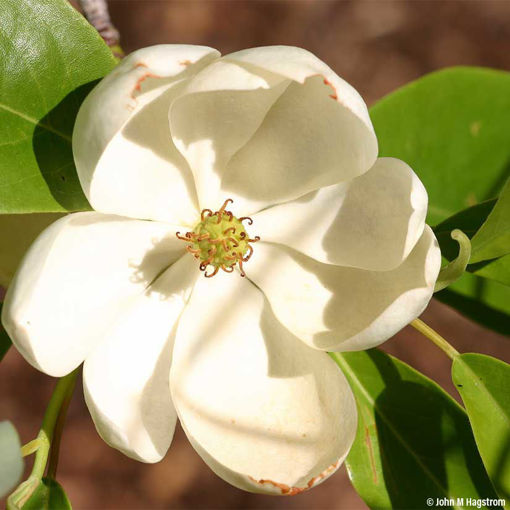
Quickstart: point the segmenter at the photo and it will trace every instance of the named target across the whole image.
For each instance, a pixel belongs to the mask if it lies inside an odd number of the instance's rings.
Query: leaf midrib
[[[366,390],[359,379],[346,362],[335,353],[333,353],[336,361],[342,365],[342,369],[346,370],[351,376],[365,398],[379,415],[397,439],[411,455],[415,461],[443,493],[446,497],[450,495],[448,491],[421,460],[409,445],[392,425],[390,420],[386,416],[379,408],[374,400]],[[464,507],[452,506],[455,508],[466,508]]]
[[[72,138],[66,134],[58,130],[47,124],[43,123],[32,117],[8,106],[0,102],[0,109],[1,109],[19,117],[32,124],[35,126],[38,126],[60,137],[69,143],[72,143]]]

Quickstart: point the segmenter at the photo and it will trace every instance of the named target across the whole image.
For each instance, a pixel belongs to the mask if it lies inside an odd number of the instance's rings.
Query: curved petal
[[[229,160],[253,135],[260,126],[272,105],[286,89],[291,81],[280,76],[260,70],[252,71],[236,64],[220,60],[208,66],[196,75],[189,83],[182,94],[173,104],[169,114],[170,128],[175,145],[186,158],[194,175],[201,208],[219,208],[224,199],[221,189],[222,176]]]
[[[172,143],[168,126],[167,113],[171,103],[191,76],[219,56],[217,51],[207,47],[180,45],[158,45],[136,51],[123,60],[89,95],[83,103],[78,114],[73,134],[73,151],[78,174],[84,191],[93,208],[98,211],[131,217],[166,221],[186,225],[193,223],[197,217],[195,189],[192,176],[186,162]]]
[[[187,159],[195,174],[201,207],[218,208],[227,197],[237,201],[237,214],[250,214],[268,206],[298,197],[312,190],[352,178],[365,172],[371,167],[377,156],[377,142],[366,107],[358,93],[312,54],[297,48],[275,46],[231,54],[196,75],[183,95],[174,102],[170,115],[171,130],[176,144]]]
[[[221,275],[208,280],[198,280],[189,303],[179,321],[170,378],[172,396],[182,425],[193,446],[215,473],[237,487],[254,492],[292,495],[320,483],[337,469],[347,454],[354,439],[357,419],[355,402],[350,388],[343,374],[327,355],[304,345],[277,321],[261,292],[247,281],[235,275]]]
[[[182,254],[182,243],[175,238],[175,231],[170,225],[129,219],[92,212],[67,215],[43,231],[26,254],[8,290],[2,312],[2,323],[18,349],[34,367],[52,376],[62,376],[76,368],[93,349],[117,315],[130,306],[132,298],[141,294],[151,281]]]
[[[285,247],[261,242],[247,266],[247,275],[266,295],[276,316],[290,331],[313,348],[331,351],[346,351],[367,349],[382,343],[422,313],[432,296],[435,282],[440,268],[441,257],[439,248],[433,232],[427,225],[423,234],[411,253],[401,265],[390,271],[371,271],[323,264]]]
[[[172,401],[168,382],[176,324],[188,299],[198,273],[194,259],[185,255],[166,270],[146,292],[136,297],[105,333],[105,338],[85,360],[83,372],[83,382],[86,402],[99,434],[111,446],[118,449],[130,457],[145,462],[157,462],[164,456],[172,440],[177,417]]]
[[[347,183],[342,183],[318,190],[291,202],[267,209],[253,216],[254,230],[264,240],[289,246],[321,262],[373,270],[388,270],[397,267],[409,254],[421,236],[424,228],[428,202],[426,190],[420,180],[408,165],[400,160],[392,158],[379,158],[371,169],[361,176]]]

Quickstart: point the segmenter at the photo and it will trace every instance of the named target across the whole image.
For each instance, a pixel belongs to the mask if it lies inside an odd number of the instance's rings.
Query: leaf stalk
[[[460,354],[451,344],[423,321],[419,319],[415,319],[409,324],[430,340],[453,360],[455,360]]]

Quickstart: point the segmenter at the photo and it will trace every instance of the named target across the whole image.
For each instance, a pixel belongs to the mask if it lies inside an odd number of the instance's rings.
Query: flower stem
[[[54,437],[56,443],[59,444],[62,431],[62,426],[55,428],[60,415],[65,415],[75,385],[78,369],[59,379],[56,385],[45,413],[40,431],[37,437],[40,441],[40,445],[37,451],[31,476],[35,476],[40,479],[44,474],[45,469],[51,444]]]
[[[73,394],[76,380],[77,370],[73,371],[74,377],[71,382],[67,387],[61,404],[59,413],[55,424],[53,436],[53,441],[51,441],[51,447],[49,455],[49,461],[47,475],[49,477],[55,479],[59,456],[61,438],[69,405]]]
[[[50,461],[48,468],[48,476],[54,478],[56,471],[60,441],[66,413],[75,385],[79,368],[58,380],[45,413],[38,437],[22,447],[23,456],[36,452],[32,471],[28,479],[20,484],[7,500],[7,510],[16,509],[22,507],[38,487],[45,471],[49,453]]]
[[[451,345],[441,336],[429,326],[420,319],[415,319],[409,324],[430,340],[438,347],[442,350],[453,360],[458,356],[459,356],[459,352]]]
[[[22,446],[21,451],[23,457],[25,457],[34,453],[38,450],[41,445],[41,441],[37,438],[32,440],[26,444]]]

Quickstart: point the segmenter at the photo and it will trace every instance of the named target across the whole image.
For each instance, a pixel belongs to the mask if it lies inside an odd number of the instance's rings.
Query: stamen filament
[[[201,218],[202,222],[204,222],[206,217],[207,217],[209,217],[213,215],[213,211],[209,209],[203,209],[201,213]],[[207,216],[204,215],[207,213],[208,213]]]
[[[245,276],[243,262],[247,262],[252,256],[254,251],[250,244],[259,241],[260,237],[256,236],[252,239],[248,235],[242,222],[246,221],[251,226],[254,221],[249,217],[236,218],[231,211],[226,210],[229,203],[234,203],[230,198],[225,200],[220,209],[214,212],[210,209],[203,209],[200,216],[201,220],[192,231],[182,234],[176,231],[176,237],[188,243],[185,249],[199,260],[199,270],[204,272],[204,276],[209,278],[217,274],[220,268],[227,273],[232,273],[238,263],[241,276]]]
[[[207,278],[210,278],[216,275],[218,272],[220,268],[219,266],[216,266],[212,274],[207,274],[206,272],[204,276]]]

